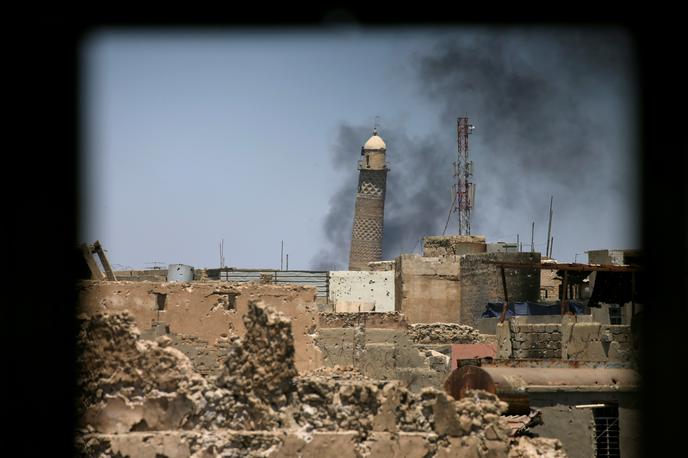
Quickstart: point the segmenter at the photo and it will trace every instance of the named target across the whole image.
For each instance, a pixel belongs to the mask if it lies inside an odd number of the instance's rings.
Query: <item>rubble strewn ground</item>
[[[433,323],[429,324],[423,323],[409,324],[409,333],[413,341],[417,343],[427,344],[434,343],[440,344],[463,343],[476,343],[481,342],[480,334],[477,330],[470,326],[456,323]]]
[[[329,453],[346,456],[505,456],[565,456],[558,441],[509,437],[509,430],[500,417],[508,406],[494,395],[481,391],[468,392],[467,398],[456,401],[442,391],[427,387],[419,393],[410,392],[398,382],[369,379],[351,367],[320,368],[299,377],[294,365],[294,350],[290,319],[262,303],[251,303],[243,321],[248,332],[242,339],[232,335],[223,373],[216,379],[207,380],[195,371],[187,357],[169,345],[169,337],[160,337],[156,342],[140,340],[132,316],[127,313],[99,313],[81,321],[80,343],[79,412],[83,423],[76,440],[80,456],[179,456],[324,456]]]

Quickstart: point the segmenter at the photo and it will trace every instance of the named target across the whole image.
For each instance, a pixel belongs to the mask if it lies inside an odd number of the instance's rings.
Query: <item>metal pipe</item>
[[[549,257],[550,249],[551,223],[552,225],[552,210],[553,196],[551,196],[549,214],[548,232],[547,237],[547,245],[545,255]]]

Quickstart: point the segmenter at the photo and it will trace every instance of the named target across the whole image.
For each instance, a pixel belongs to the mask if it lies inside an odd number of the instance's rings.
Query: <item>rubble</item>
[[[494,395],[483,391],[468,391],[466,397],[457,401],[442,391],[428,387],[417,393],[408,390],[400,382],[369,379],[352,367],[342,366],[320,368],[299,376],[296,371],[290,319],[265,304],[251,303],[243,319],[247,330],[243,339],[229,334],[229,349],[222,375],[208,380],[193,370],[190,359],[169,345],[169,338],[161,337],[156,342],[141,340],[131,315],[125,312],[115,314],[101,313],[82,320],[79,341],[82,348],[80,378],[82,427],[75,443],[81,456],[119,457],[124,456],[176,456],[181,457],[230,456],[320,456],[328,450],[341,448],[344,456],[368,456],[389,455],[389,450],[422,450],[428,457],[467,452],[507,457],[511,447],[523,456],[536,448],[564,453],[559,442],[531,442],[527,437],[514,441],[501,417],[508,406]]]
[[[100,313],[88,319],[80,316],[79,349],[77,387],[79,394],[76,411],[82,422],[82,426],[88,425],[100,432],[124,432],[134,430],[172,429],[183,426],[187,418],[203,406],[202,391],[207,388],[207,381],[195,372],[189,359],[176,349],[167,347],[165,341],[161,340],[162,346],[155,342],[139,340],[139,332],[134,325],[134,318],[127,312],[118,314]]]
[[[477,330],[470,326],[456,323],[419,323],[409,325],[409,333],[413,341],[417,343],[427,344],[476,343],[481,342],[480,334]]]

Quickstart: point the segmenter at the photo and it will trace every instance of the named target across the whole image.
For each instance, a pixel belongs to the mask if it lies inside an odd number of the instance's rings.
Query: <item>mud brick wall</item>
[[[511,320],[511,336],[512,356],[517,359],[552,358],[561,358],[562,354],[561,348],[562,342],[561,324],[518,324]]]
[[[141,338],[148,340],[155,340],[162,335],[168,336],[169,340],[166,346],[179,350],[191,360],[195,371],[206,377],[212,376],[216,377],[220,375],[226,358],[229,345],[229,340],[226,336],[218,338],[213,345],[209,345],[208,341],[192,335],[177,334],[169,333],[169,327],[163,324],[161,326],[152,328],[141,332]]]
[[[249,301],[262,301],[289,316],[292,320],[295,343],[297,368],[303,372],[323,366],[322,355],[314,343],[313,335],[318,326],[318,314],[315,300],[316,288],[293,285],[267,285],[255,283],[197,282],[97,281],[86,281],[77,284],[79,296],[79,313],[90,315],[101,312],[114,312],[127,310],[132,314],[139,329],[155,337],[168,334],[175,346],[174,336],[186,336],[180,344],[189,350],[188,356],[195,362],[200,358],[204,361],[210,361],[203,349],[207,342],[209,355],[213,351],[221,352],[221,348],[227,335],[232,331],[241,337],[247,332],[241,317],[247,312]],[[191,352],[196,347],[201,354]],[[164,325],[167,329],[158,329],[159,325]]]

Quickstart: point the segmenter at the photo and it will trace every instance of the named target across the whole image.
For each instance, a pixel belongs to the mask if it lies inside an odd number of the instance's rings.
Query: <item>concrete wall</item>
[[[395,272],[395,310],[404,314],[409,323],[457,322],[461,322],[461,301],[459,283],[459,256],[431,257],[423,257],[413,254],[403,254],[396,259]]]
[[[461,323],[476,327],[488,302],[500,302],[504,300],[504,295],[500,270],[494,262],[505,262],[535,265],[540,264],[540,253],[513,253],[495,252],[497,253],[469,254],[460,257],[460,271],[459,275],[461,311],[459,319]],[[536,268],[506,268],[505,272],[509,301],[535,301],[539,300],[540,278],[540,271]]]
[[[246,332],[242,318],[247,313],[249,300],[261,300],[292,318],[296,365],[300,372],[322,367],[322,355],[314,343],[313,335],[317,331],[318,319],[314,288],[291,285],[263,285],[255,283],[235,284],[220,282],[160,283],[142,282],[82,281],[79,285],[79,312],[88,314],[110,310],[129,310],[135,318],[137,327],[144,333],[160,323],[167,326],[172,337],[176,336],[180,339],[197,338],[191,346],[202,351],[206,342],[210,350],[220,346],[231,330],[242,337]],[[163,310],[158,310],[158,295],[165,295]]]
[[[543,424],[532,428],[533,432],[545,437],[553,437],[561,440],[565,450],[570,458],[588,458],[594,456],[594,431],[593,410],[589,408],[577,409],[576,405],[604,403],[616,403],[619,407],[619,428],[621,457],[626,458],[633,458],[640,455],[639,445],[640,439],[638,431],[639,412],[635,393],[570,393],[539,393],[530,395],[530,406],[543,412],[542,416]]]
[[[329,300],[334,306],[334,311],[339,312],[371,311],[384,312],[394,311],[394,271],[330,271]]]
[[[624,250],[616,249],[605,249],[603,250],[593,250],[587,251],[588,257],[588,262],[592,264],[607,264],[620,265],[624,264]]]
[[[633,343],[630,326],[626,325],[611,325],[592,322],[588,323],[575,322],[566,316],[561,326],[562,338],[562,359],[585,361],[602,361],[619,364],[632,364],[634,357]]]

